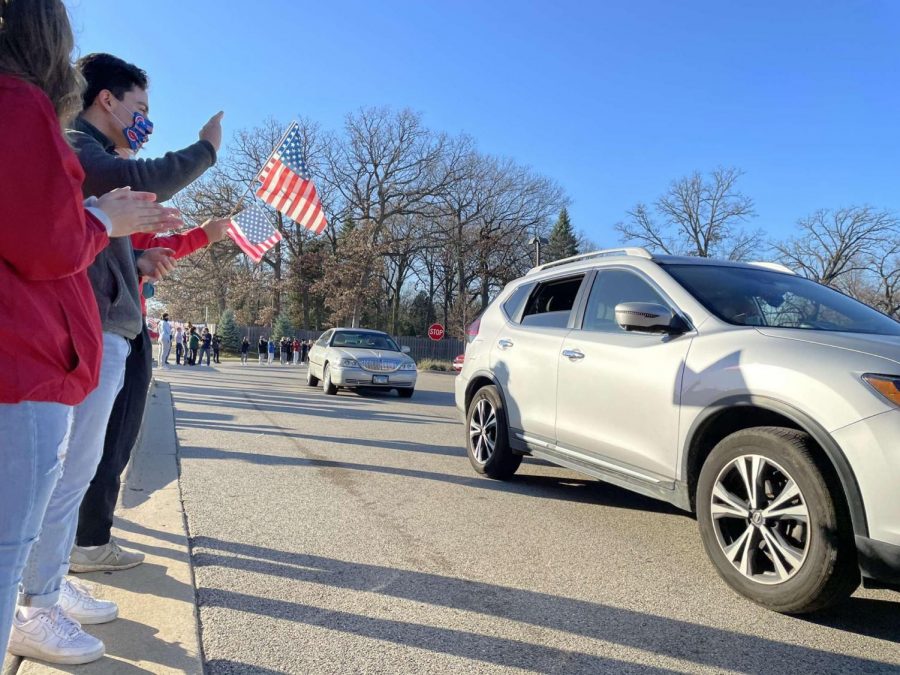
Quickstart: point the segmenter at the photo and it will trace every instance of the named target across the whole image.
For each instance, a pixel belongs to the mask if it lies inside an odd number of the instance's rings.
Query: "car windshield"
[[[342,347],[358,349],[367,349],[397,351],[399,353],[400,349],[394,341],[386,334],[361,331],[340,331],[335,333],[331,345],[333,347]]]
[[[668,273],[715,315],[733,325],[773,327],[900,336],[900,323],[868,306],[832,289],[799,276],[762,269],[705,265],[677,264],[662,264]]]

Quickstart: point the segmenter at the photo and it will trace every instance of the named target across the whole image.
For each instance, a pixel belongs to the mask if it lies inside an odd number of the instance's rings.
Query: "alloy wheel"
[[[496,447],[497,437],[497,416],[493,405],[488,399],[482,398],[477,401],[469,423],[470,442],[475,460],[481,464],[487,463],[493,454]]]
[[[759,455],[743,455],[729,462],[720,472],[713,486],[710,512],[717,540],[725,556],[740,573],[752,581],[769,585],[782,583],[793,577],[802,567],[809,551],[810,541],[810,520],[807,501],[795,481],[785,469],[770,459]]]

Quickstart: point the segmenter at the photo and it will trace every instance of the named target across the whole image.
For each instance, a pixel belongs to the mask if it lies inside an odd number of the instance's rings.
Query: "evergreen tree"
[[[356,223],[350,214],[347,214],[342,221],[337,235],[338,239],[342,241],[346,239],[348,235],[354,231],[356,227]]]
[[[277,318],[273,327],[272,334],[273,332],[273,338],[277,340],[283,337],[293,337],[294,333],[293,328],[288,317],[281,313]]]
[[[239,351],[241,340],[233,311],[228,309],[223,313],[217,328],[217,332],[222,340],[222,345],[225,350],[235,353]]]
[[[566,208],[562,207],[558,219],[551,232],[548,243],[544,250],[543,262],[550,262],[573,256],[578,255],[579,251],[577,238],[575,234]]]

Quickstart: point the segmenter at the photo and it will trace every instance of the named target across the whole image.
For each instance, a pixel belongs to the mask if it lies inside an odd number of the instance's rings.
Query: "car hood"
[[[900,366],[900,338],[893,336],[870,334],[838,332],[815,331],[800,329],[778,328],[757,328],[758,332],[769,337],[793,340],[847,350],[889,360]]]

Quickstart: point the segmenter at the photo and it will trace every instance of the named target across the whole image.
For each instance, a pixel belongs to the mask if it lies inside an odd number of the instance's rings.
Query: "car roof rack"
[[[588,260],[594,258],[598,258],[616,256],[632,256],[647,259],[653,259],[652,254],[644,248],[640,247],[624,247],[626,248],[604,249],[595,251],[570,257],[547,263],[531,269],[527,274],[533,274],[551,268],[575,262]]]
[[[783,264],[775,262],[759,261],[753,261],[748,264],[776,271],[796,275],[796,272]]]

